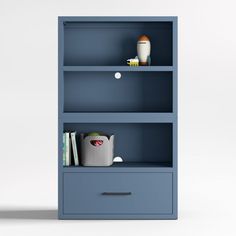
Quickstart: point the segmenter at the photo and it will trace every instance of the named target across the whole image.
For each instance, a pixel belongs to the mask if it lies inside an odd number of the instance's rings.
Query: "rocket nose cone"
[[[148,37],[145,35],[141,35],[138,39],[138,41],[150,41]]]

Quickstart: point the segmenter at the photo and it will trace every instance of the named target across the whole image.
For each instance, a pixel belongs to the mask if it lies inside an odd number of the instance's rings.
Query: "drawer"
[[[64,173],[64,191],[63,202],[64,206],[63,210],[64,214],[172,214],[173,204],[172,197],[173,199],[172,188],[172,173],[134,173],[121,172],[117,173]]]

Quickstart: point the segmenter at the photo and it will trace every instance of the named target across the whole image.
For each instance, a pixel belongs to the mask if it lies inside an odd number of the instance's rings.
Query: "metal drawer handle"
[[[111,196],[123,196],[130,195],[133,193],[129,192],[103,192],[102,195]]]

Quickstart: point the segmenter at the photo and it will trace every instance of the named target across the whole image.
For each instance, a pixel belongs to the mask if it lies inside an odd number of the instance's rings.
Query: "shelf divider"
[[[117,112],[109,113],[103,112],[105,113],[94,113],[90,112],[92,113],[64,113],[60,116],[62,120],[62,122],[67,123],[171,123],[176,121],[176,115],[173,113],[136,113],[138,112],[130,113],[123,113]]]
[[[159,72],[164,72],[173,71],[173,66],[63,66],[64,73],[65,72],[72,72],[89,71],[87,72],[96,71],[110,71],[114,72],[119,71],[141,71],[146,72],[144,71],[150,72],[148,71]]]

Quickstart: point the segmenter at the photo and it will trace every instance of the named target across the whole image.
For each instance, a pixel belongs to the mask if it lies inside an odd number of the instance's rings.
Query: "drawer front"
[[[172,173],[64,173],[64,210],[64,214],[172,214],[173,205],[172,200],[173,196],[172,191]]]

